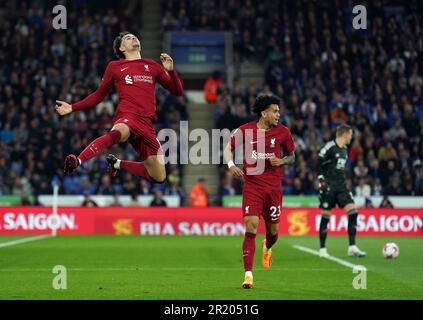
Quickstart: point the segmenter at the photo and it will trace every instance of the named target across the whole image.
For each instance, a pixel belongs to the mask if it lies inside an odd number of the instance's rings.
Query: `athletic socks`
[[[328,230],[327,226],[329,221],[329,216],[323,214],[321,220],[319,229],[320,247],[321,248],[325,248],[325,246],[327,235]]]
[[[81,164],[104,152],[108,149],[115,144],[119,143],[121,137],[121,133],[116,130],[112,130],[106,134],[96,139],[92,142],[82,151],[78,157],[79,164]]]
[[[120,166],[121,160],[117,159],[113,166],[115,168],[113,169],[120,170]]]
[[[274,234],[276,235],[267,234],[266,232],[266,240],[265,251],[267,251],[271,249],[271,248],[276,242],[278,238],[278,233]]]
[[[356,242],[356,233],[357,219],[358,215],[356,210],[353,209],[348,212],[348,228],[349,244],[350,246],[354,246]]]
[[[143,162],[138,162],[122,160],[118,160],[119,164],[119,169],[122,169],[127,171],[133,174],[144,178],[155,183],[163,183],[159,181],[157,181],[150,176]]]
[[[256,234],[248,232],[246,232],[244,238],[242,246],[244,267],[245,272],[252,271],[254,258],[255,250],[255,242]]]

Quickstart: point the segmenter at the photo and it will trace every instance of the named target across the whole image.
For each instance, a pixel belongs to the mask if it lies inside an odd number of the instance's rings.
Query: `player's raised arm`
[[[173,60],[167,53],[161,53],[160,57],[164,70],[160,66],[158,75],[157,80],[164,88],[168,90],[173,94],[180,97],[183,93],[183,87],[182,82],[175,70]]]
[[[110,62],[104,74],[103,78],[98,87],[97,90],[82,100],[76,103],[72,104],[67,103],[63,101],[56,100],[56,105],[55,109],[58,114],[62,116],[70,113],[74,111],[81,110],[95,106],[99,103],[105,98],[112,88],[113,84],[113,80],[112,75],[110,68]]]

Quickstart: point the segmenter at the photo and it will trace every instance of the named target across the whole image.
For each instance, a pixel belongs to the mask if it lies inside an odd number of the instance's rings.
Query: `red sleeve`
[[[159,64],[157,64],[158,72],[157,79],[158,83],[173,94],[177,96],[182,96],[183,92],[183,86],[182,81],[179,77],[175,70],[169,71],[164,70]]]
[[[232,150],[233,149],[242,143],[243,143],[243,132],[241,128],[236,128],[232,133],[230,137],[230,142]]]
[[[72,104],[72,110],[75,111],[84,109],[92,107],[96,105],[102,101],[109,93],[113,86],[113,78],[111,68],[111,63],[109,63],[106,69],[103,77],[96,91],[91,94],[82,100],[76,103]]]
[[[295,149],[295,145],[294,140],[289,129],[286,129],[286,137],[282,144],[283,148],[283,151],[286,153],[292,153]]]

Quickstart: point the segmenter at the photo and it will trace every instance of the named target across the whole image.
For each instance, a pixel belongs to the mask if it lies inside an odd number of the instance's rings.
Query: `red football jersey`
[[[244,188],[255,188],[257,191],[274,189],[278,188],[281,189],[281,183],[283,175],[283,166],[277,166],[273,167],[270,163],[269,159],[273,157],[282,158],[286,154],[290,154],[295,150],[295,146],[293,138],[289,129],[281,124],[267,131],[257,128],[257,122],[253,121],[241,126],[232,133],[230,143],[236,154],[238,149],[242,144],[242,151],[245,177],[244,180]],[[257,190],[259,188],[262,190]]]
[[[114,117],[118,118],[119,114],[130,113],[140,116],[155,118],[156,107],[155,88],[156,81],[173,94],[179,96],[183,95],[183,88],[182,83],[175,70],[171,71],[166,71],[161,65],[154,61],[149,59],[143,59],[131,60],[122,59],[115,61],[111,61],[106,68],[103,78],[97,90],[84,99],[79,102],[72,104],[73,110],[79,110],[94,106],[102,101],[114,86],[119,96],[119,103]]]

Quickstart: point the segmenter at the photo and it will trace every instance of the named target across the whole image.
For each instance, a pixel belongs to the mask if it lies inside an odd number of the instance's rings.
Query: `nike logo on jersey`
[[[128,68],[129,67],[125,67],[125,68],[119,70],[122,72]]]
[[[257,143],[257,141],[250,141],[251,146],[252,145]]]

